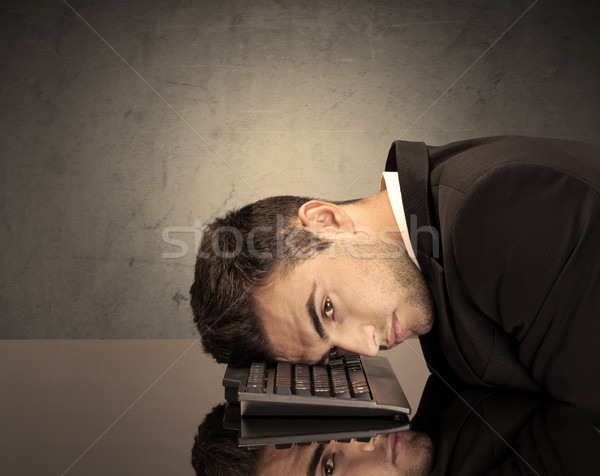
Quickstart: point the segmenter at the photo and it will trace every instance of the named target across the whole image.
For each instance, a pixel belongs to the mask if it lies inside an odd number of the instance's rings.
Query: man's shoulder
[[[493,181],[507,173],[533,174],[541,170],[554,171],[556,175],[568,176],[588,182],[595,187],[600,187],[600,146],[566,140],[519,136],[500,136],[459,142],[437,147],[428,147],[430,170],[430,183],[434,186],[449,186],[459,191],[465,191],[475,184]]]

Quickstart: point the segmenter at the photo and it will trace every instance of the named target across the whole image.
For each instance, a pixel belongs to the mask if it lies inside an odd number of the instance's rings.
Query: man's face
[[[411,431],[385,435],[379,435],[368,443],[343,443],[333,442],[326,445],[315,445],[277,450],[272,446],[266,447],[260,462],[258,474],[262,476],[272,475],[309,476],[343,476],[359,475],[380,476],[400,475],[415,476],[429,474],[433,460],[433,445],[428,435]]]
[[[358,353],[370,356],[377,354],[378,350],[391,348],[412,335],[424,334],[430,330],[432,323],[432,306],[431,295],[421,274],[405,252],[398,257],[398,248],[380,244],[369,249],[371,258],[364,258],[364,253],[350,253],[347,247],[337,245],[334,258],[327,250],[313,258],[305,259],[283,276],[279,275],[268,285],[256,289],[254,295],[258,311],[268,339],[277,360],[308,363],[312,364],[322,361],[334,346],[339,353]],[[392,251],[396,252],[396,258],[386,258],[381,256]]]

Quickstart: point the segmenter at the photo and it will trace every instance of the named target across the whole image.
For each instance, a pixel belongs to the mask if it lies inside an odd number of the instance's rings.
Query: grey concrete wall
[[[337,200],[375,193],[390,141],[400,137],[435,144],[472,137],[514,133],[600,142],[599,9],[597,1],[522,0],[336,1],[112,1],[2,1],[0,28],[2,58],[0,100],[2,112],[0,218],[1,259],[0,338],[156,338],[195,337],[188,300],[194,259],[194,227],[229,209],[275,193],[307,194]],[[162,239],[168,231],[188,244],[189,251],[176,259],[162,256],[179,250]]]

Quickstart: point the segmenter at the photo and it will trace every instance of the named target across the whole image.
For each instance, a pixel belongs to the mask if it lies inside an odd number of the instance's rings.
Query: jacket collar
[[[439,237],[439,228],[431,233],[431,227],[436,225],[437,220],[432,220],[430,213],[432,200],[429,190],[430,181],[429,176],[430,170],[429,157],[427,146],[422,142],[412,142],[396,140],[391,147],[386,162],[385,170],[398,173],[403,199],[405,215],[412,245],[421,268],[428,267],[427,262],[432,258],[438,258],[432,256],[434,247],[434,236]],[[436,249],[441,249],[438,242]]]

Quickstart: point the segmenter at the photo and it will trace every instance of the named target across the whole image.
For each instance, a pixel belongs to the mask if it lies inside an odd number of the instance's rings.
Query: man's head
[[[266,338],[264,327],[257,313],[254,297],[256,290],[265,285],[277,275],[281,275],[307,256],[329,247],[330,243],[319,239],[300,225],[297,214],[299,207],[311,199],[304,197],[281,196],[264,199],[228,213],[224,217],[216,219],[206,227],[198,253],[195,272],[195,280],[190,290],[194,320],[202,337],[204,350],[213,355],[219,363],[241,363],[251,360],[273,360],[273,352]]]
[[[405,251],[386,192],[365,199],[344,203],[331,203],[300,197],[271,197],[232,212],[210,224],[203,237],[196,266],[196,279],[191,291],[195,320],[203,339],[204,348],[222,362],[238,362],[255,359],[299,361],[313,363],[322,360],[333,347],[339,351],[375,355],[380,348],[390,348],[411,335],[426,333],[430,328],[433,314],[430,294],[420,272]]]

